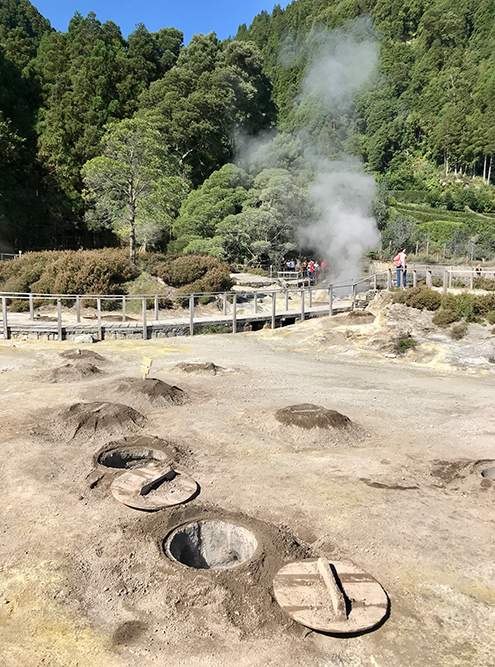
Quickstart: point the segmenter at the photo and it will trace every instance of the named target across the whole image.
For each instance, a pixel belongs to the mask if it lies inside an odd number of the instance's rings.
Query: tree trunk
[[[449,165],[448,152],[445,152],[444,154],[444,158],[445,174],[448,175],[449,171]]]
[[[483,182],[486,183],[487,164],[487,157],[485,154],[484,158],[483,169]]]
[[[136,242],[135,229],[134,224],[131,224],[129,239],[130,264],[136,265]]]
[[[490,184],[491,177],[492,165],[493,156],[492,155],[490,156],[489,165],[487,179],[487,184]]]

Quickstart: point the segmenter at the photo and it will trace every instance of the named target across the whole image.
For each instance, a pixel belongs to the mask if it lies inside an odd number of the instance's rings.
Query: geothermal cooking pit
[[[482,477],[489,480],[494,481],[495,481],[495,466],[493,467],[489,467],[482,470],[481,473]]]
[[[122,469],[129,469],[140,468],[152,464],[165,462],[168,458],[164,452],[144,447],[134,447],[117,447],[101,452],[97,457],[97,461],[100,465],[111,468]]]
[[[178,527],[166,537],[163,544],[164,552],[171,560],[195,569],[220,570],[234,568],[250,560],[256,552],[258,545],[258,540],[251,531],[242,526],[219,520],[207,520],[188,523]]]

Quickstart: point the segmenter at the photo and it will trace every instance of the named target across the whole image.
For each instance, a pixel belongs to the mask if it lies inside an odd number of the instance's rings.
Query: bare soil
[[[105,375],[49,383],[49,371],[60,367],[60,354],[77,350],[72,342],[0,342],[0,389],[2,401],[2,447],[0,527],[0,664],[10,667],[138,667],[164,664],[181,667],[293,666],[298,667],[454,667],[494,665],[495,650],[495,482],[481,473],[495,466],[495,367],[487,361],[492,343],[485,334],[468,349],[465,340],[456,342],[420,314],[421,326],[408,309],[377,302],[371,317],[343,316],[313,320],[275,331],[144,341],[108,341],[83,347],[106,360],[84,359],[105,368]],[[390,599],[390,617],[374,632],[346,639],[327,636],[294,623],[278,606],[273,596],[272,579],[280,567],[296,559],[321,556],[354,562],[381,582]],[[185,505],[150,513],[131,509],[113,500],[108,487],[126,469],[101,465],[100,453],[133,447],[157,460],[173,459],[199,483],[199,494]],[[162,544],[171,531],[188,522],[209,519],[235,523],[253,532],[258,544],[252,559],[228,570],[199,570],[168,559]],[[152,357],[154,376],[171,387],[178,386],[190,399],[184,402],[165,401],[162,405],[117,394],[122,378],[140,378],[141,357]],[[305,403],[348,417],[345,428],[307,428],[279,423],[276,412]],[[393,352],[393,339],[409,328],[419,344],[401,358]],[[183,372],[181,363],[220,366],[228,373]]]

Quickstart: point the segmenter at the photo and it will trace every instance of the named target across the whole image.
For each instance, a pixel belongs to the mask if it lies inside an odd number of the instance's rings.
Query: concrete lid
[[[130,507],[146,510],[157,510],[162,508],[179,504],[188,501],[197,491],[197,482],[184,472],[172,468],[170,464],[156,464],[145,467],[133,469],[116,478],[111,485],[111,492],[116,500]]]
[[[342,635],[364,632],[375,627],[386,617],[389,607],[388,596],[379,583],[369,574],[350,562],[337,561],[329,562],[324,558],[295,561],[281,568],[274,577],[274,591],[276,600],[285,612],[298,622],[308,627],[319,631]]]

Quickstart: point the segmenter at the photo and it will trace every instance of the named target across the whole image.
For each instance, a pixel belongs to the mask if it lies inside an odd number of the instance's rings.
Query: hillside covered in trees
[[[185,47],[179,25],[151,33],[141,24],[125,40],[116,24],[76,14],[65,33],[55,31],[28,0],[0,0],[0,249],[76,248],[115,245],[118,238],[130,243],[131,259],[139,247],[176,253],[201,251],[235,263],[275,262],[284,254],[318,250],[341,257],[348,245],[357,245],[356,254],[380,245],[372,226],[382,230],[382,245],[437,243],[455,253],[470,247],[472,257],[495,254],[495,4],[489,0],[430,0],[295,0],[286,8],[261,13],[233,39],[221,43],[214,34],[196,36]]]

